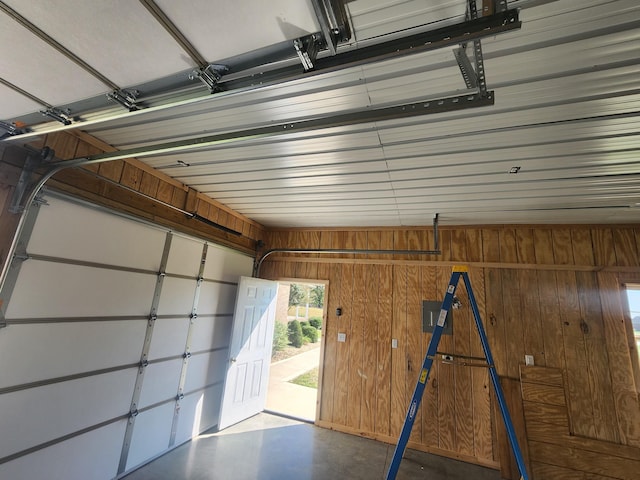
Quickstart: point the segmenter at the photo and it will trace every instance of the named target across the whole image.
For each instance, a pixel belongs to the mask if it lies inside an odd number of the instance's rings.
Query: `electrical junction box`
[[[442,302],[438,301],[423,300],[422,311],[422,329],[423,333],[433,333],[441,311]],[[447,314],[443,331],[443,335],[453,335],[453,327],[452,323],[453,321],[452,308],[447,313]]]

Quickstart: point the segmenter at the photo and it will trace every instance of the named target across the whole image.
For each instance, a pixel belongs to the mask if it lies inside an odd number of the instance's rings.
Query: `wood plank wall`
[[[518,383],[525,354],[533,355],[536,365],[557,369],[565,375],[571,434],[627,446],[640,447],[640,405],[638,399],[637,349],[628,331],[629,320],[622,282],[640,280],[640,226],[502,226],[482,228],[440,228],[441,256],[280,255],[263,263],[262,278],[328,279],[328,313],[320,411],[320,425],[395,443],[430,336],[420,332],[420,300],[429,299],[441,300],[454,262],[471,264],[470,277],[500,376]],[[436,362],[409,446],[497,468],[500,463],[498,441],[487,370]],[[432,230],[418,229],[293,230],[267,232],[267,248],[361,248],[378,249],[433,248]],[[465,306],[454,313],[454,336],[443,337],[439,350],[475,356],[482,352],[471,319],[464,287],[460,296]],[[347,342],[337,343],[337,332],[347,333]],[[398,339],[398,348],[391,348],[391,338]],[[341,307],[344,315],[336,317],[335,308]]]
[[[64,170],[54,176],[46,185],[121,211],[145,218],[153,222],[251,253],[255,253],[255,242],[264,237],[264,227],[226,206],[192,189],[135,159],[124,159],[84,167]],[[81,131],[71,131],[48,134],[31,143],[33,147],[40,148],[47,146],[54,150],[56,157],[63,160],[88,156],[116,150],[109,145]],[[171,207],[197,214],[210,221],[239,233],[235,235],[193,219]]]

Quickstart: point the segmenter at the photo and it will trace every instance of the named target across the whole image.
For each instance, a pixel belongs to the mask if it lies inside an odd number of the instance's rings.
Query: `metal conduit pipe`
[[[254,264],[254,271],[253,276],[257,278],[260,276],[260,272],[263,262],[271,255],[275,253],[321,254],[345,254],[368,255],[440,255],[438,236],[438,220],[439,214],[436,213],[433,221],[434,243],[435,250],[384,250],[362,249],[317,249],[277,248],[266,251],[258,261],[257,254]]]

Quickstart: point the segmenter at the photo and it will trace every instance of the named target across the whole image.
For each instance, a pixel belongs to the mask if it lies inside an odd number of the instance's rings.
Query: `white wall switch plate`
[[[529,366],[533,366],[535,364],[534,361],[534,356],[532,355],[525,355],[525,365]]]
[[[392,341],[392,348],[397,349],[398,347],[398,340],[395,338],[393,338]]]
[[[346,333],[338,333],[338,342],[345,342],[346,340]]]

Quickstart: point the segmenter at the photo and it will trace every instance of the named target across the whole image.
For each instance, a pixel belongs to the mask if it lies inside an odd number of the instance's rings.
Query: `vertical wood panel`
[[[502,271],[502,288],[503,286],[502,298],[504,309],[506,344],[507,355],[508,359],[506,371],[507,376],[514,378],[518,378],[519,374],[519,363],[522,363],[524,359],[524,342],[522,318],[520,302],[520,290],[517,271],[510,269],[506,269]]]
[[[347,417],[347,425],[358,430],[360,427],[363,398],[362,394],[363,384],[363,373],[364,329],[366,301],[365,264],[355,264],[353,268],[354,279],[353,280],[352,309],[350,327],[347,335],[349,351],[349,371],[348,394]]]
[[[492,425],[490,395],[490,381],[488,369],[484,368],[471,368],[472,380],[473,429],[474,435],[474,457],[482,459],[491,460],[493,456],[492,437]],[[485,274],[483,269],[471,269],[469,273],[470,281],[481,319],[486,331],[487,311],[486,307]],[[470,343],[470,352],[472,356],[485,357],[475,323],[472,327]]]
[[[376,423],[377,407],[376,403],[377,391],[376,387],[378,358],[377,354],[378,348],[378,326],[381,322],[379,312],[379,268],[375,265],[366,265],[365,270],[365,277],[363,281],[365,287],[365,295],[366,301],[364,311],[363,338],[364,342],[363,351],[362,378],[363,383],[362,392],[362,407],[360,428],[364,431],[371,432],[376,432]]]
[[[325,341],[322,393],[321,398],[319,419],[334,423],[334,410],[333,406],[335,394],[335,389],[337,353],[337,338],[339,318],[335,314],[336,308],[340,306],[341,291],[342,265],[338,264],[331,264],[329,274],[329,288],[327,292],[327,314],[326,325],[323,326],[323,335],[326,336]]]
[[[560,306],[558,302],[556,273],[552,271],[538,271],[538,285],[540,300],[540,308],[544,346],[545,364],[548,367],[564,368],[564,351],[563,334],[561,326],[560,311]]]
[[[500,251],[499,230],[495,229],[482,229],[482,250],[483,256],[482,260],[486,262],[500,262]]]
[[[591,231],[587,228],[582,228],[573,228],[571,231],[571,237],[573,248],[574,259],[576,265],[594,265],[594,256],[591,235]]]
[[[567,388],[569,396],[569,409],[571,417],[572,433],[589,437],[595,437],[595,428],[593,420],[593,407],[592,402],[593,396],[591,391],[588,376],[584,374],[588,371],[588,365],[577,288],[575,272],[558,271],[557,275],[558,289],[558,300],[561,307],[561,317],[563,332],[566,372]]]
[[[377,353],[378,358],[376,380],[377,389],[376,404],[376,432],[385,435],[390,434],[391,407],[391,386],[392,356],[391,341],[392,335],[393,295],[393,268],[387,264],[377,267],[379,274],[379,300],[378,307],[379,311]]]
[[[448,450],[455,451],[457,442],[456,437],[455,384],[455,375],[454,366],[451,364],[439,363],[438,398],[439,434],[439,447]],[[451,270],[448,268],[438,267],[436,280],[438,298],[442,301],[451,277]],[[453,339],[448,335],[443,335],[440,341],[439,350],[445,352],[450,353],[454,350]]]
[[[500,247],[500,261],[503,263],[515,263],[518,261],[517,246],[515,235],[515,230],[510,228],[506,228],[499,231]]]
[[[595,265],[610,266],[616,265],[616,255],[613,238],[612,230],[607,228],[598,228],[592,230],[592,240],[594,249]]]
[[[613,235],[617,264],[620,266],[638,266],[638,253],[634,231],[631,229],[616,229],[613,231]]]
[[[393,307],[392,330],[392,338],[397,339],[398,348],[392,350],[391,396],[391,433],[394,437],[398,435],[402,427],[408,402],[405,396],[407,369],[407,333],[406,318],[407,270],[405,266],[395,265],[393,269]]]
[[[617,423],[613,393],[611,382],[609,353],[606,348],[604,326],[601,306],[597,283],[596,274],[591,272],[576,272],[576,280],[579,298],[585,342],[585,347],[588,364],[588,370],[584,373],[588,374],[594,419],[595,438],[606,441],[618,443],[620,439],[617,427]]]
[[[438,378],[439,362],[434,362],[430,371],[429,381],[426,385],[421,406],[422,414],[422,443],[429,445],[438,445],[438,390],[439,376]],[[422,284],[422,300],[435,300],[441,298],[436,291],[436,268],[432,267],[421,267]],[[432,335],[425,332],[422,336],[422,354],[423,360],[428,347]]]
[[[518,275],[520,289],[525,353],[534,356],[534,360],[537,365],[545,365],[544,348],[540,310],[538,282],[538,272],[531,270],[519,270]]]
[[[619,427],[620,439],[623,444],[634,446],[640,446],[640,408],[633,378],[633,370],[631,364],[630,351],[622,306],[620,302],[620,286],[615,275],[608,273],[598,273],[597,277],[604,318],[605,334],[611,365],[616,367],[611,369],[612,384]]]
[[[472,368],[460,365],[455,365],[455,402],[457,451],[463,454],[472,456],[474,452],[473,408]],[[471,356],[470,336],[473,319],[469,297],[464,284],[460,280],[456,294],[462,303],[462,307],[454,312],[456,318],[454,322],[454,352],[460,355]]]
[[[467,229],[466,232],[466,260],[470,262],[481,262],[483,257],[483,252],[482,231],[478,229]]]
[[[420,268],[416,266],[409,266],[407,269],[407,346],[408,344],[407,357],[406,398],[411,399],[418,379],[422,364],[422,347],[421,342],[422,338],[421,311],[421,285]],[[410,437],[412,441],[421,442],[422,438],[422,425],[421,410],[418,410]]]
[[[567,265],[574,264],[574,260],[571,239],[571,231],[568,229],[555,229],[552,231],[552,235],[554,258],[554,263],[561,265]]]
[[[339,306],[342,310],[342,316],[337,317],[338,332],[347,334],[346,342],[337,342],[337,335],[336,338],[337,346],[336,365],[336,376],[334,388],[334,392],[333,421],[342,425],[347,425],[348,409],[348,401],[350,358],[349,351],[354,339],[349,336],[349,329],[353,312],[353,307],[352,302],[353,296],[354,266],[351,264],[343,264],[342,268],[340,284],[340,302]]]
[[[516,240],[518,256],[518,263],[531,264],[535,264],[536,260],[534,243],[533,232],[531,229],[520,228],[516,230]]]
[[[553,248],[551,233],[551,230],[543,229],[537,229],[533,231],[534,239],[534,247],[536,259],[538,264],[550,265],[554,263]]]

